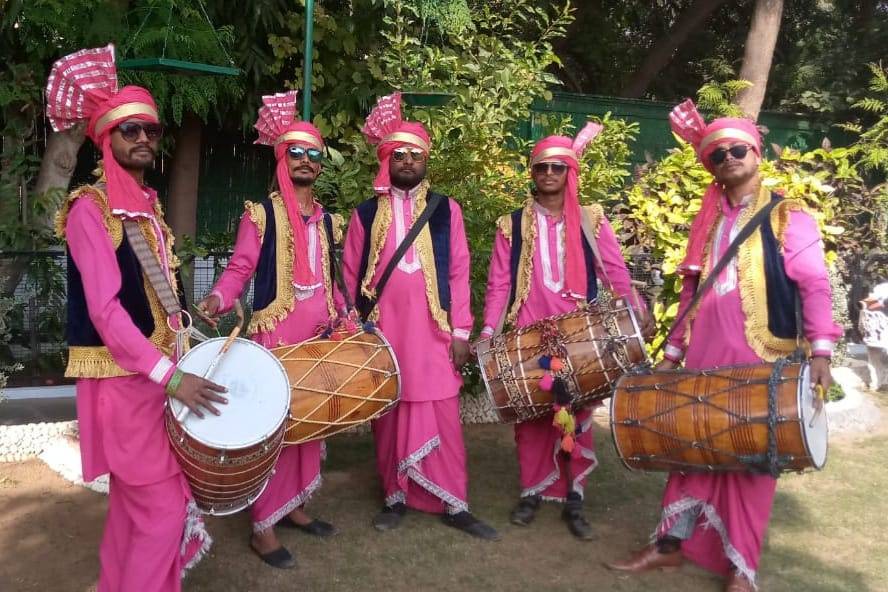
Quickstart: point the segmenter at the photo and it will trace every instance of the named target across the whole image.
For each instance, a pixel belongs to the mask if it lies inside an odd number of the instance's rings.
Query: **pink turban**
[[[273,147],[277,162],[276,173],[279,189],[286,207],[290,224],[293,234],[294,254],[293,269],[293,284],[302,290],[315,288],[320,285],[311,270],[308,255],[307,230],[300,211],[290,175],[287,154],[288,146],[299,145],[307,148],[324,149],[323,139],[318,129],[310,123],[296,120],[296,102],[298,94],[295,90],[262,97],[263,105],[259,110],[258,120],[254,126],[260,135],[255,143]]]
[[[568,166],[567,178],[565,187],[563,213],[565,224],[565,289],[566,295],[580,299],[585,298],[587,294],[587,277],[584,254],[581,241],[581,231],[582,213],[579,202],[578,187],[579,161],[587,145],[603,129],[601,125],[589,122],[574,139],[562,136],[549,136],[538,141],[531,152],[531,166],[543,162],[562,162]]]
[[[80,50],[53,63],[46,89],[46,112],[54,131],[64,131],[82,122],[87,122],[87,135],[101,148],[108,196],[112,213],[126,217],[153,216],[153,200],[157,198],[152,192],[146,197],[146,193],[131,176],[124,171],[114,157],[111,148],[110,134],[120,122],[130,119],[137,119],[152,123],[159,123],[156,105],[148,90],[135,86],[127,86],[118,90],[113,44],[102,48]]]
[[[719,118],[706,125],[692,100],[688,99],[674,108],[669,117],[671,127],[674,133],[693,146],[703,166],[712,174],[713,170],[709,157],[720,145],[740,141],[749,144],[754,152],[761,158],[761,138],[754,121],[742,118]],[[710,229],[717,219],[719,207],[720,190],[717,183],[713,181],[704,194],[700,211],[694,219],[691,225],[685,258],[678,268],[678,273],[682,275],[698,275],[702,269],[703,253]]]
[[[405,121],[401,117],[401,95],[399,91],[378,100],[376,105],[367,118],[362,131],[369,143],[376,146],[377,156],[380,163],[380,168],[374,182],[374,191],[381,193],[386,193],[390,191],[391,185],[389,170],[389,163],[392,152],[397,148],[406,147],[413,147],[423,150],[427,155],[430,150],[430,137],[422,123]]]

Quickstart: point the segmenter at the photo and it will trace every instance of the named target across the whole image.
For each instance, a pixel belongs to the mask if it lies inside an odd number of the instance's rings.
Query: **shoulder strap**
[[[703,284],[699,285],[690,303],[676,319],[663,341],[651,357],[655,358],[666,344],[676,329],[685,319],[715,282],[720,274],[735,256],[739,248],[768,217],[780,200],[772,200],[756,213],[739,232],[735,238],[729,245],[725,253],[713,267]]]
[[[324,224],[328,237],[328,243],[329,251],[328,256],[330,261],[331,275],[339,290],[342,296],[346,306],[346,314],[354,309],[351,295],[346,286],[341,264],[341,258],[337,253],[333,235],[332,216],[328,213],[324,213]]]
[[[581,225],[584,236],[592,251],[594,259],[602,273],[609,289],[612,289],[612,285],[607,274],[607,271],[603,263],[597,243],[595,231],[591,218],[589,206],[581,208]]]
[[[182,307],[171,286],[169,280],[165,275],[140,229],[137,220],[124,220],[123,224],[127,238],[136,256],[167,315],[172,316],[182,311]]]
[[[433,193],[430,198],[425,207],[395,251],[392,257],[383,271],[375,287],[375,298],[367,301],[366,310],[359,311],[366,320],[378,302],[387,283],[396,266],[401,260],[420,232],[427,223],[437,208],[444,198],[442,195]]]

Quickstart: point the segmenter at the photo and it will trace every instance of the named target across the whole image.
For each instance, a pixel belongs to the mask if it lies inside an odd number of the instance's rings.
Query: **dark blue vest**
[[[441,307],[444,311],[449,311],[451,298],[449,273],[450,263],[450,210],[449,199],[443,195],[441,200],[428,222],[432,241],[433,255],[435,260],[438,289],[438,295]],[[369,256],[372,226],[377,212],[379,198],[374,197],[358,205],[356,211],[364,230],[364,240],[356,290],[354,297],[358,310],[368,310],[370,301],[361,293],[360,284],[366,274]],[[429,199],[436,194],[428,192]]]
[[[523,238],[521,229],[524,207],[515,210],[511,213],[512,231],[510,258],[510,277],[511,285],[510,296],[507,310],[511,310],[516,297],[518,271],[520,263],[520,258],[523,245]],[[594,261],[594,254],[583,233],[581,239],[587,276],[587,302],[593,302],[597,299],[598,293],[597,279]]]
[[[142,268],[124,232],[123,238],[115,253],[121,277],[121,286],[117,295],[123,308],[130,316],[136,326],[144,336],[148,337],[154,332],[155,326],[144,284]],[[105,345],[89,317],[81,274],[69,252],[67,256],[67,313],[66,336],[69,346],[101,346]]]
[[[254,284],[253,311],[256,312],[264,309],[275,300],[277,284],[276,219],[272,200],[268,198],[261,203],[265,211],[265,230],[255,273]],[[322,218],[328,245],[334,245],[332,219],[330,214],[325,212]],[[331,263],[330,267],[331,287],[335,279],[335,266],[334,262],[335,250],[331,247],[329,255]]]
[[[786,274],[783,255],[781,251],[778,239],[774,233],[769,216],[761,225],[760,230],[762,242],[768,313],[768,329],[776,337],[791,339],[797,337],[796,308],[799,302],[797,286]],[[773,192],[770,199],[779,201],[784,198]]]

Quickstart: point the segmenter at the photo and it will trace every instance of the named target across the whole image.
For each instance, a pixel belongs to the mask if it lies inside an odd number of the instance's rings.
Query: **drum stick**
[[[238,320],[238,324],[234,327],[221,348],[211,361],[203,375],[204,380],[209,380],[218,364],[227,352],[241,331],[244,321],[244,312],[241,304],[239,300],[235,300],[235,310]],[[190,412],[190,407],[184,406],[176,416],[176,420],[181,423],[186,419]]]
[[[816,410],[809,423],[808,427],[813,428],[815,422],[823,410],[824,405],[825,403],[824,390],[822,385],[818,383],[815,386],[816,395],[821,404]]]

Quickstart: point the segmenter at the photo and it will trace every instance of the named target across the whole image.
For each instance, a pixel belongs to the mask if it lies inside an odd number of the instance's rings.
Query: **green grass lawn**
[[[324,486],[308,507],[309,513],[336,523],[342,534],[329,540],[318,540],[297,532],[279,529],[279,537],[297,557],[298,569],[278,571],[264,565],[249,549],[250,524],[248,513],[206,520],[215,543],[210,553],[185,580],[184,592],[226,592],[331,591],[392,592],[445,591],[522,592],[526,591],[721,592],[721,580],[688,564],[680,573],[627,576],[606,571],[601,562],[621,557],[646,542],[657,521],[664,474],[629,473],[616,459],[607,429],[595,429],[601,466],[592,473],[587,491],[588,515],[599,537],[593,542],[579,542],[569,535],[555,505],[545,505],[534,523],[526,529],[508,524],[508,515],[518,493],[516,461],[510,426],[474,426],[465,429],[470,461],[470,502],[474,511],[501,531],[504,539],[494,543],[475,540],[442,525],[436,517],[410,512],[399,530],[379,534],[369,524],[381,503],[370,436],[340,436],[330,439]],[[781,477],[759,575],[760,589],[767,592],[888,592],[888,439],[884,427],[877,435],[832,437],[829,462],[823,472]],[[0,465],[0,592],[92,592],[99,569],[97,554],[108,498],[66,482],[36,459]]]
[[[664,475],[630,473],[617,460],[607,430],[599,428],[596,433],[601,466],[591,475],[587,493],[589,517],[596,529],[598,540],[584,543],[571,538],[559,517],[559,506],[546,505],[529,529],[509,525],[508,515],[518,492],[516,463],[510,426],[476,426],[465,429],[470,458],[470,501],[473,511],[502,531],[503,540],[495,543],[477,541],[441,525],[435,517],[409,512],[402,529],[380,534],[369,525],[381,502],[374,470],[372,442],[369,436],[342,436],[330,439],[324,486],[309,507],[310,513],[336,523],[343,533],[329,541],[319,541],[298,533],[279,531],[280,538],[297,556],[299,568],[288,573],[266,568],[247,549],[249,529],[246,514],[208,521],[217,545],[187,580],[185,590],[227,591],[260,590],[353,590],[394,592],[412,590],[557,591],[588,590],[692,592],[722,590],[719,578],[690,566],[677,574],[628,576],[608,572],[600,563],[623,555],[645,542],[657,521]],[[828,466],[823,472],[781,477],[773,517],[760,569],[759,586],[764,591],[888,591],[888,466],[888,441],[884,433],[856,438],[833,438]]]

